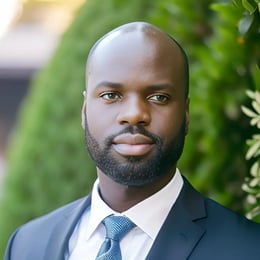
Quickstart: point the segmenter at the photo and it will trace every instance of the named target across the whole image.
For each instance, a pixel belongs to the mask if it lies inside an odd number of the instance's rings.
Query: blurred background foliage
[[[151,22],[165,30],[178,40],[187,52],[190,61],[191,73],[190,91],[191,103],[190,111],[191,117],[190,129],[183,157],[178,165],[181,170],[202,193],[241,213],[245,213],[246,206],[244,202],[246,195],[241,188],[244,178],[249,175],[250,162],[245,160],[246,142],[256,130],[249,125],[249,119],[241,112],[241,105],[249,105],[250,101],[245,93],[246,89],[254,90],[258,88],[253,75],[259,73],[259,28],[260,22],[258,1],[252,0],[220,1],[207,0],[203,1],[187,0],[134,0],[130,1],[116,0],[88,0],[80,9],[70,27],[63,36],[61,43],[48,66],[35,78],[21,112],[18,126],[9,149],[8,172],[6,178],[4,195],[0,205],[0,257],[2,256],[8,237],[16,227],[27,221],[88,193],[96,176],[95,167],[87,155],[85,147],[84,134],[80,124],[81,117],[82,93],[85,87],[84,78],[86,57],[90,48],[97,39],[113,28],[124,23],[139,20]]]

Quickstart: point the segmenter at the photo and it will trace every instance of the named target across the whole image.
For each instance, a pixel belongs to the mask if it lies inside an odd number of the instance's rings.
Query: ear
[[[189,134],[188,133],[190,118],[189,111],[190,99],[188,98],[186,98],[185,105],[185,112],[186,120],[185,131],[185,135]]]
[[[86,121],[85,123],[86,119],[86,91],[83,92],[84,99],[82,108],[81,117],[81,124],[83,129],[85,129]]]

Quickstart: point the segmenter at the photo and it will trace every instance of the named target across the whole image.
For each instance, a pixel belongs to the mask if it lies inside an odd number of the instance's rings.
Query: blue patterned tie
[[[119,243],[122,238],[136,225],[130,221],[127,217],[110,215],[102,221],[105,226],[106,230],[106,237],[100,249],[96,258],[96,260],[122,260],[120,247]]]

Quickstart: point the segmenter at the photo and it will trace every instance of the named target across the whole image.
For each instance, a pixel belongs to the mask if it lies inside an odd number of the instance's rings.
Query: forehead
[[[155,77],[172,77],[176,80],[184,76],[184,63],[182,54],[179,48],[173,40],[166,34],[156,29],[147,28],[145,31],[141,30],[123,31],[119,30],[110,34],[100,41],[92,53],[89,59],[87,69],[87,79],[89,84],[93,76],[94,77],[101,77],[105,80],[120,80],[120,76],[128,75],[133,77],[136,72],[139,76],[142,71],[144,76]]]

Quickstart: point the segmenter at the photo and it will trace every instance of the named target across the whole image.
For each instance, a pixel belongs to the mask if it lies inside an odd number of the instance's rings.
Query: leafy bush
[[[254,86],[254,91],[247,90],[247,94],[252,100],[251,104],[253,108],[253,111],[242,105],[243,112],[251,119],[250,123],[252,127],[256,127],[256,134],[253,134],[251,138],[247,142],[249,147],[245,158],[250,161],[251,165],[250,172],[250,176],[246,177],[242,187],[247,193],[246,201],[247,217],[256,221],[260,221],[260,163],[260,137],[259,133],[260,125],[260,94],[259,90],[260,82],[260,75],[259,71],[260,61],[260,34],[259,30],[260,26],[260,5],[259,1],[252,2],[250,1],[242,1],[242,4],[245,9],[244,16],[240,21],[239,26],[239,31],[243,37],[242,41],[245,37],[250,44],[248,47],[251,51],[251,56],[248,57],[248,69],[251,73],[250,77],[252,85]],[[236,1],[238,5],[240,2],[241,1]]]
[[[249,211],[247,216],[251,219],[260,220],[260,133],[251,136],[253,137],[247,141],[249,148],[246,156],[246,160],[253,159],[253,163],[251,167],[250,172],[251,176],[246,178],[243,188],[248,194],[247,196],[247,200]],[[251,118],[250,125],[257,127],[259,133],[260,126],[260,92],[256,91],[257,92],[247,91],[247,95],[252,99],[252,104],[253,110],[247,108],[243,106],[242,109],[247,116]]]

